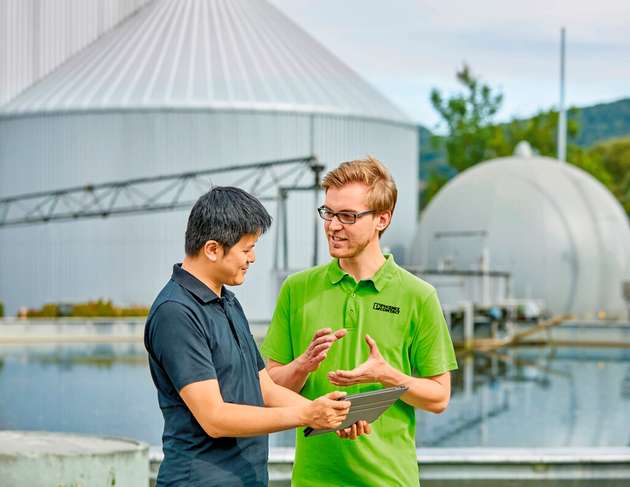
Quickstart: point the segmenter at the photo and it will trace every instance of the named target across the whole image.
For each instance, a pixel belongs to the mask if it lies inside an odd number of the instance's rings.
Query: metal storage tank
[[[2,0],[0,4],[0,90],[0,105],[4,104],[20,92],[50,72],[67,59],[142,6],[152,0],[61,0],[47,2],[39,0]]]
[[[491,160],[474,166],[454,178],[439,192],[423,213],[413,243],[410,260],[423,269],[479,270],[483,265],[493,271],[511,272],[513,298],[542,299],[550,312],[574,314],[581,317],[595,317],[605,311],[607,317],[625,317],[625,307],[622,295],[622,282],[630,278],[630,228],[627,217],[621,206],[605,187],[589,174],[574,166],[547,157],[533,156],[524,150],[521,155]]]
[[[391,168],[401,195],[392,227],[384,235],[384,241],[404,264],[406,247],[411,240],[417,205],[417,130],[407,117],[352,71],[269,3],[259,0],[164,0],[152,2],[59,67],[54,72],[0,108],[0,195],[5,196],[142,177],[314,155],[329,169],[341,161],[373,154]],[[183,237],[188,211],[183,211],[0,228],[0,296],[10,314],[22,306],[38,306],[45,302],[74,302],[106,297],[118,304],[149,304],[170,274],[170,266],[183,256]],[[269,319],[276,291],[273,272],[274,228],[258,244],[258,260],[250,272],[246,284],[237,290],[250,319]],[[289,241],[288,268],[304,268],[312,262],[315,205],[313,193],[297,192],[289,194],[287,221]],[[236,177],[214,177],[214,184],[234,184]],[[320,263],[328,256],[320,237]],[[267,209],[276,216],[276,203],[270,202]]]

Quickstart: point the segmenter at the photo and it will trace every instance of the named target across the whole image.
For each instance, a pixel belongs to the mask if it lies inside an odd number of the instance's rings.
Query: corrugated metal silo
[[[32,0],[3,0],[0,4],[0,90],[0,105],[4,104],[23,90],[49,73],[64,61],[151,0],[56,0],[52,1]]]
[[[414,124],[356,74],[272,6],[261,0],[160,0],[149,5],[67,61],[54,72],[0,109],[0,194],[7,195],[253,162],[315,155],[330,168],[342,160],[373,154],[389,165],[398,183],[401,197],[394,223],[383,239],[404,260],[404,249],[410,240],[416,213],[417,133]],[[46,301],[77,301],[102,297],[121,303],[149,303],[170,273],[170,265],[182,257],[186,211],[1,229],[0,234],[0,295],[11,313],[19,306],[34,306]],[[258,260],[239,294],[251,319],[269,319],[276,291],[272,274],[274,230],[259,243]],[[289,196],[289,268],[310,266],[313,239],[314,195],[296,192]],[[213,181],[221,185],[235,182],[227,177]],[[320,258],[327,258],[322,239]],[[275,204],[269,203],[270,213],[276,214]]]

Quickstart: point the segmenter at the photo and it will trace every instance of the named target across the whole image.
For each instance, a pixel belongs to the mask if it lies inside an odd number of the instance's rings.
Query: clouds
[[[502,89],[506,98],[499,118],[506,119],[513,115],[526,116],[541,108],[548,108],[557,103],[559,88],[559,30],[564,25],[567,29],[567,100],[569,104],[583,105],[630,96],[630,3],[625,0],[575,1],[531,0],[524,2],[490,0],[478,1],[347,0],[271,0],[274,4],[416,120],[430,127],[438,120],[428,100],[431,87],[438,87],[447,93],[458,88],[454,80],[454,72],[465,62],[490,85]]]

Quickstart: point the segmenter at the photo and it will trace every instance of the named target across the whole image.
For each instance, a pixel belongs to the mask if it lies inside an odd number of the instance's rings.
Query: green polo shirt
[[[334,330],[345,328],[348,332],[346,336],[334,344],[316,372],[310,374],[301,392],[305,397],[313,399],[339,388],[328,382],[327,372],[352,369],[367,359],[369,350],[364,338],[367,333],[375,340],[384,359],[395,368],[408,375],[434,376],[457,368],[453,346],[435,289],[430,285],[398,266],[391,255],[386,255],[386,261],[373,277],[359,282],[340,268],[338,260],[289,276],[281,288],[270,327],[261,349],[263,355],[282,364],[289,363],[305,351],[317,329],[329,327]],[[419,480],[415,444],[415,409],[399,400],[372,424],[372,433],[354,441],[339,439],[334,433],[304,438],[302,428],[297,430],[296,449],[292,486],[418,486]],[[382,388],[381,384],[363,384],[344,388],[349,394]]]

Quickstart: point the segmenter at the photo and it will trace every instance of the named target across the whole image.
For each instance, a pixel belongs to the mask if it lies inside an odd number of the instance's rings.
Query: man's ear
[[[377,230],[382,231],[386,229],[389,225],[391,221],[392,214],[388,211],[380,213],[377,216],[378,221],[377,222],[377,227],[376,225]]]
[[[223,246],[218,242],[214,240],[207,240],[202,249],[202,250],[207,259],[212,262],[216,262],[223,254]]]

